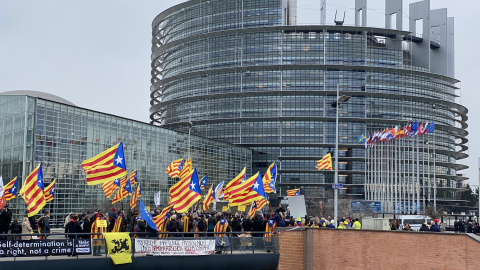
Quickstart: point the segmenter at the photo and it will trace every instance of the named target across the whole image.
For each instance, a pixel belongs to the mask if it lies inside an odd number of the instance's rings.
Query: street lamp
[[[332,102],[331,106],[336,109],[336,124],[335,151],[335,185],[338,183],[338,148],[339,126],[338,113],[339,105],[342,103],[347,102],[350,98],[350,96],[346,96],[346,95],[339,96],[339,89],[340,85],[338,84],[337,83],[336,96],[336,101]],[[338,222],[337,210],[338,206],[338,190],[335,186],[334,190],[334,212],[335,228],[337,228]]]

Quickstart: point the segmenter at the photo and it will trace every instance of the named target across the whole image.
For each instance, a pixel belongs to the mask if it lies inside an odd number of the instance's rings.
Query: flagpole
[[[416,167],[417,175],[417,190],[416,188],[417,196],[417,203],[416,210],[417,208],[417,213],[420,213],[420,204],[419,206],[420,200],[420,168],[419,143],[419,135],[414,135],[416,136],[417,152],[417,169]]]
[[[338,114],[339,106],[339,101],[338,103],[339,97],[339,83],[337,84],[336,93],[336,124],[335,129],[336,127],[335,146],[335,180],[334,178],[335,184],[338,183],[338,146],[339,126]],[[338,222],[337,212],[338,202],[338,189],[334,187],[334,222],[335,228],[337,228]]]
[[[433,137],[433,180],[434,192],[433,196],[434,204],[434,210],[436,213],[436,197],[437,193],[436,176],[436,152],[435,135],[433,134],[432,133]]]

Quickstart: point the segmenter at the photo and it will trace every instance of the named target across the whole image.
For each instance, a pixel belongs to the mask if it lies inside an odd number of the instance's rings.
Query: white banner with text
[[[214,253],[215,249],[215,239],[195,240],[163,240],[147,239],[135,238],[135,253],[139,253],[158,256],[189,256],[208,255]]]

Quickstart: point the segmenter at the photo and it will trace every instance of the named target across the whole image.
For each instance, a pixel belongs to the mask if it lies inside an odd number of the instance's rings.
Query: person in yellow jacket
[[[358,219],[359,218],[356,218],[354,223],[353,224],[353,228],[356,229],[361,229],[361,225],[362,226]]]
[[[347,226],[348,228],[348,221],[343,221],[345,222],[341,222],[338,226],[338,229],[346,229]]]

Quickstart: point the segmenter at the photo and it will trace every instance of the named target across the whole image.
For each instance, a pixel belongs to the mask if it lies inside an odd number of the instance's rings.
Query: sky
[[[29,90],[42,91],[62,97],[81,107],[137,120],[149,123],[151,54],[151,24],[154,17],[164,10],[185,1],[171,0],[141,0],[137,1],[117,0],[94,1],[90,0],[75,1],[55,0],[0,0],[0,92],[15,90]],[[456,78],[460,80],[458,94],[462,96],[457,101],[469,109],[469,158],[458,163],[469,165],[469,169],[458,172],[468,175],[471,185],[478,185],[478,158],[480,154],[480,140],[472,139],[480,133],[480,124],[474,115],[480,115],[480,106],[477,106],[476,81],[480,61],[478,29],[472,22],[480,9],[480,0],[431,0],[431,9],[448,8],[448,17],[455,17],[455,46]],[[298,0],[298,24],[320,24],[320,0]],[[335,11],[341,14],[346,11],[345,24],[354,24],[354,0],[327,0],[327,24],[333,23]],[[384,0],[369,0],[367,9],[368,15],[367,26],[384,27]],[[404,0],[404,30],[407,30],[408,12],[408,4],[415,0]]]

